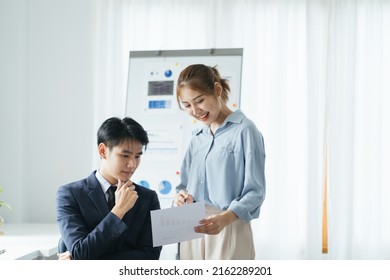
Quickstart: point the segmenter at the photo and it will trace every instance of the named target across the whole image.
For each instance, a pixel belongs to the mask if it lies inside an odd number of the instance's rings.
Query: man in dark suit
[[[59,259],[91,260],[98,259],[137,259],[141,260],[152,259],[159,259],[162,247],[153,247],[150,211],[160,209],[160,205],[156,192],[133,183],[130,179],[139,165],[141,156],[149,141],[147,134],[141,125],[131,118],[118,119],[114,117],[106,120],[99,129],[97,135],[98,152],[101,159],[100,168],[84,179],[59,187],[57,194],[57,220],[62,238],[68,251],[59,255]],[[108,190],[111,186],[115,186],[115,204],[111,210],[108,203],[109,197]]]

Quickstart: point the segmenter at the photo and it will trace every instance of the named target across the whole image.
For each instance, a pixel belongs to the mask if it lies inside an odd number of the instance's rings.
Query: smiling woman
[[[183,105],[188,114],[201,122],[204,126],[194,133],[182,163],[180,180],[174,205],[179,206],[197,201],[205,201],[206,207],[206,218],[200,222],[201,225],[195,228],[196,232],[206,234],[202,238],[180,243],[180,259],[203,259],[207,260],[230,259],[255,259],[254,243],[250,221],[259,218],[260,210],[265,197],[265,177],[264,173],[265,159],[265,151],[263,137],[261,133],[253,123],[239,110],[233,112],[227,105],[228,97],[230,93],[229,81],[221,77],[218,68],[195,63],[186,67],[180,74],[178,78],[176,91],[178,103]]]

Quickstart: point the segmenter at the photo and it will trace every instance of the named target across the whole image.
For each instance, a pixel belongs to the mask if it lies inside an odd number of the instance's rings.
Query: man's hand
[[[120,179],[118,179],[118,184],[117,189],[115,192],[115,205],[111,211],[112,212],[121,219],[122,219],[125,214],[133,207],[138,198],[138,195],[133,184],[129,179],[124,185]]]

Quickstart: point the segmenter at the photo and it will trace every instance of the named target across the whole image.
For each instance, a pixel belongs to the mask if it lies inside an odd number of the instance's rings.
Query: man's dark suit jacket
[[[90,176],[85,179],[65,185],[59,188],[57,192],[57,220],[62,237],[66,246],[75,260],[80,259],[86,260],[103,259],[124,259],[128,260],[135,259],[141,260],[154,259],[159,259],[162,247],[153,247],[150,211],[160,209],[160,205],[156,192],[135,184],[135,189],[138,194],[138,199],[133,208],[129,210],[121,220],[114,214],[110,212],[105,195],[95,175],[95,170]]]

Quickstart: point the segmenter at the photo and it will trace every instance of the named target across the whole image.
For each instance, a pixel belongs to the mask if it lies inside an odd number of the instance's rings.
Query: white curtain
[[[390,187],[386,169],[389,165],[389,150],[388,146],[390,134],[389,111],[390,91],[389,81],[390,59],[390,1],[335,1],[332,7],[328,54],[329,69],[328,73],[329,157],[330,247],[332,257],[343,259],[363,259],[390,258],[390,193]]]
[[[241,101],[241,108],[257,125],[264,135],[267,155],[266,164],[267,196],[259,219],[253,222],[256,242],[257,259],[390,259],[390,192],[386,169],[389,165],[390,151],[386,144],[390,142],[389,110],[390,102],[390,31],[390,1],[363,0],[359,1],[295,0],[163,0],[100,0],[96,2],[95,103],[95,129],[106,118],[113,115],[123,117],[125,108],[129,54],[130,50],[157,50],[225,48],[244,48]],[[328,212],[329,254],[321,254],[324,176],[328,179]],[[328,154],[328,173],[324,167],[326,146]]]

